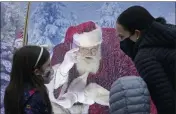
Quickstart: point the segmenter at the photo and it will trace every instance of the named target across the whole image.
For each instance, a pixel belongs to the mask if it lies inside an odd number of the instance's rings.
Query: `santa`
[[[123,76],[138,75],[136,71],[135,67],[130,59],[120,50],[118,38],[116,36],[116,30],[112,28],[102,28],[97,25],[94,22],[90,21],[81,24],[77,26],[72,26],[68,28],[65,39],[64,43],[57,45],[54,49],[52,59],[52,64],[55,71],[55,76],[49,85],[47,85],[50,94],[50,98],[54,105],[52,106],[60,105],[66,109],[69,113],[84,114],[109,114],[109,91],[113,82],[119,78]],[[156,114],[153,110],[151,114]],[[52,96],[54,91],[55,98]],[[54,112],[59,113],[56,109]]]

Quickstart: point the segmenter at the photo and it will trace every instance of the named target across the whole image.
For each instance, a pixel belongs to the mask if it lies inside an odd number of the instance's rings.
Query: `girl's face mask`
[[[34,72],[36,76],[42,76],[43,79],[45,84],[47,84],[53,79],[54,75],[54,71],[51,66],[50,63],[50,58],[40,69],[36,69]]]
[[[46,68],[43,72],[44,73],[41,73],[42,78],[43,77],[45,85],[46,84],[47,84],[53,79],[54,75],[54,70],[50,67]]]

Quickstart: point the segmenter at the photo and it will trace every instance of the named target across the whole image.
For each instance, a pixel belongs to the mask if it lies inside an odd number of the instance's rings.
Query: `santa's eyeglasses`
[[[82,54],[86,55],[95,56],[97,54],[99,47],[99,45],[96,46],[87,48],[88,47],[84,48],[86,47],[79,47],[79,52]]]
[[[79,52],[81,55],[88,56],[95,56],[97,54],[99,47],[100,49],[100,44],[96,45],[97,46],[87,47],[82,47],[75,44],[71,44],[73,45],[70,47],[75,48],[79,48]]]

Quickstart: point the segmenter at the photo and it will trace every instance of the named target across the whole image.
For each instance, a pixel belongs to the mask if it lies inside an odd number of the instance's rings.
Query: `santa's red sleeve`
[[[64,58],[66,52],[69,51],[69,44],[67,43],[63,43],[56,45],[53,50],[53,54],[51,60],[51,65],[54,66],[55,65],[63,62]]]

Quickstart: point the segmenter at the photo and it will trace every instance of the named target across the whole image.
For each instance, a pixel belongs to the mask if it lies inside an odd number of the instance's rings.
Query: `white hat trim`
[[[84,47],[92,47],[102,43],[102,31],[101,26],[100,28],[97,24],[96,27],[96,29],[92,31],[88,32],[83,32],[85,33],[79,34],[77,33],[73,35],[73,43],[74,43],[79,46]]]

